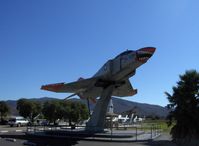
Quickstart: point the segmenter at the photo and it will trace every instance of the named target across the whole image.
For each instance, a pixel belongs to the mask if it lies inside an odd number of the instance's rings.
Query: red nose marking
[[[156,48],[152,47],[144,47],[146,48],[142,48],[137,51],[141,51],[153,53],[155,52]]]

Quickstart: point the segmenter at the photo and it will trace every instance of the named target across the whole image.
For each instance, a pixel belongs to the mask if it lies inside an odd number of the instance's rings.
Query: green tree
[[[68,120],[69,121],[69,125],[71,125],[71,117],[70,119],[71,113],[71,103],[73,102],[69,101],[63,101],[61,102],[62,106],[62,112],[63,118],[64,120]]]
[[[17,110],[18,110],[20,115],[26,118],[28,118],[32,121],[30,122],[34,122],[36,116],[37,117],[41,112],[41,104],[38,102],[22,98],[23,99],[19,99],[17,102]]]
[[[195,70],[188,70],[184,75],[180,75],[180,81],[177,82],[177,86],[175,86],[171,89],[173,89],[173,93],[172,95],[167,92],[165,92],[170,103],[166,106],[169,108],[170,112],[168,116],[168,121],[169,119],[168,125],[170,126],[174,120],[175,125],[172,127],[171,132],[172,136],[174,140],[183,139],[190,139],[195,138],[195,139],[199,138],[199,73]]]
[[[0,101],[0,112],[1,122],[2,122],[4,117],[6,117],[10,110],[8,106],[5,101]]]
[[[85,105],[79,102],[71,102],[69,105],[70,109],[68,115],[69,122],[77,123],[82,120],[86,120],[88,118],[89,114],[88,115],[88,110]]]
[[[69,125],[71,125],[72,121],[74,123],[78,123],[79,121],[84,120],[88,118],[88,110],[85,105],[79,102],[74,102],[70,101],[66,100],[68,101],[60,100],[62,101],[48,101],[44,103],[43,107],[42,112],[45,118],[51,122],[55,122],[53,123],[56,124],[56,120],[61,119],[67,120],[69,121]]]
[[[89,113],[88,109],[86,105],[81,103],[80,106],[80,119],[78,120],[84,120],[88,119],[89,115]]]
[[[69,121],[69,125],[71,125],[72,121],[73,123],[77,123],[82,120],[86,120],[88,117],[89,116],[87,107],[86,106],[86,105],[79,102],[66,101],[62,101],[61,104],[62,114],[64,119]]]
[[[56,120],[64,118],[63,117],[63,111],[61,105],[62,104],[58,101],[48,101],[44,103],[43,107],[42,112],[45,118],[51,122],[54,122],[52,123],[56,124]]]

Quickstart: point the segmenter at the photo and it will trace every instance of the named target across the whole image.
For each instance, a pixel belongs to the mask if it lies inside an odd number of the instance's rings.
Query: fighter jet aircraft
[[[146,47],[135,51],[131,50],[128,50],[120,54],[114,58],[107,61],[93,77],[86,79],[81,78],[77,81],[69,83],[65,83],[65,82],[53,84],[43,85],[40,89],[61,93],[74,93],[65,99],[67,99],[73,96],[77,95],[82,99],[89,99],[94,102],[95,102],[96,98],[101,96],[102,93],[104,89],[105,89],[111,85],[114,87],[112,92],[112,96],[122,97],[131,96],[135,95],[137,93],[137,89],[134,89],[131,84],[129,80],[129,78],[135,75],[136,69],[143,64],[147,62],[149,58],[153,55],[155,51],[155,47]]]

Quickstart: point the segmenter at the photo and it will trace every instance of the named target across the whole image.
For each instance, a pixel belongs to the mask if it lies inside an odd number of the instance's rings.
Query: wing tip
[[[137,89],[133,89],[130,93],[130,96],[132,96],[136,94],[137,94],[138,90]]]
[[[57,92],[64,84],[64,82],[60,83],[58,83],[52,84],[42,85],[40,89],[43,90],[52,91]]]

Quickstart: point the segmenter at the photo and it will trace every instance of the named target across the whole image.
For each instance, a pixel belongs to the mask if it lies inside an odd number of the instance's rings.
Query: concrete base
[[[101,96],[96,105],[92,115],[91,115],[90,119],[86,125],[86,129],[87,131],[98,132],[102,132],[104,131],[105,119],[107,108],[108,105],[111,98],[111,97],[113,90],[113,86],[111,86],[113,85],[109,86],[103,91]]]
[[[108,131],[105,133],[89,133],[89,131],[85,131],[82,129],[83,130],[71,131],[49,131],[37,132],[33,133],[31,132],[26,133],[26,136],[30,137],[37,138],[40,140],[46,139],[51,140],[55,139],[61,141],[63,140],[61,139],[79,140],[98,141],[103,141],[126,142],[145,141],[151,140],[151,135],[147,133],[144,133],[144,131],[138,131],[136,132],[135,130],[121,131],[119,130],[111,132],[112,131]],[[156,137],[152,137],[152,139],[153,139],[160,135],[156,135]]]

